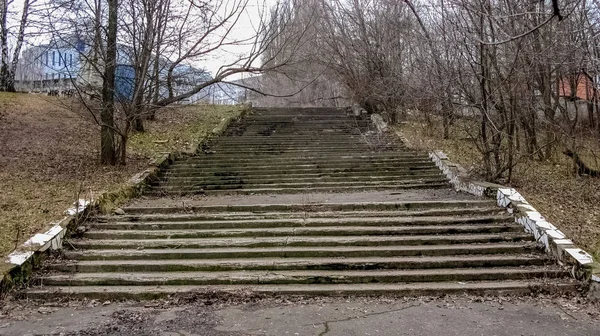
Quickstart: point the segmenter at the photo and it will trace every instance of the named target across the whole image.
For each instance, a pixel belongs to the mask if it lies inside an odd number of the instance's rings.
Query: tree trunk
[[[25,33],[25,29],[28,23],[28,17],[30,10],[31,0],[25,0],[23,4],[23,10],[21,20],[19,26],[19,31],[17,35],[17,39],[10,66],[8,73],[8,76],[6,84],[6,91],[12,92],[16,91],[14,86],[16,70],[18,63],[20,52],[24,41]]]
[[[117,26],[118,0],[108,0],[108,21],[105,65],[102,92],[101,131],[101,164],[117,165],[117,154],[115,148],[115,137],[114,120],[115,102],[114,98],[115,88],[115,78],[117,51]],[[122,144],[124,147],[126,144]]]
[[[7,15],[8,13],[8,0],[0,0],[0,46],[1,50],[0,71],[0,91],[7,91],[8,84],[9,80],[9,62],[8,31]]]

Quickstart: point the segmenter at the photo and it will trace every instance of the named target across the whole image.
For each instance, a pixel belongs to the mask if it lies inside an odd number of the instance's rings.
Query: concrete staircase
[[[181,197],[145,197],[125,207],[125,215],[101,216],[93,219],[82,237],[71,239],[63,260],[50,263],[36,281],[38,285],[26,291],[29,297],[78,296],[100,298],[153,298],[209,288],[224,291],[249,290],[261,293],[313,295],[357,294],[434,295],[445,293],[526,293],[542,290],[572,290],[576,285],[566,278],[567,273],[540,251],[531,237],[493,202],[453,192],[441,174],[423,153],[412,152],[371,131],[368,121],[358,120],[337,109],[259,109],[245,119],[233,124],[224,135],[203,148],[203,154],[176,162],[151,189],[150,196],[185,195]],[[196,193],[215,195],[197,197]]]
[[[202,147],[204,154],[179,161],[172,165],[156,183],[151,194],[157,196],[189,194],[222,194],[234,191],[245,194],[274,193],[300,193],[324,191],[344,191],[447,187],[446,180],[425,153],[401,150],[385,135],[377,135],[369,121],[347,116],[339,109],[261,109],[230,126],[225,135]]]

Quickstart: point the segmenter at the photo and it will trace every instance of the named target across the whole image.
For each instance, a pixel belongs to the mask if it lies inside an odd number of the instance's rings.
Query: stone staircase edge
[[[474,181],[470,179],[465,169],[459,164],[452,162],[446,154],[440,150],[429,152],[430,158],[449,180],[456,190],[482,197],[494,198],[498,206],[503,208],[514,217],[515,221],[523,226],[524,230],[534,236],[537,242],[544,245],[545,251],[557,260],[561,265],[571,267],[570,273],[576,280],[583,280],[587,287],[588,297],[594,300],[600,300],[600,263],[593,258],[590,254],[575,245],[572,240],[568,239],[564,233],[547,221],[516,189],[492,183],[480,181]],[[402,140],[402,135],[398,133]]]
[[[94,210],[105,212],[109,211],[119,203],[141,194],[153,180],[157,179],[159,173],[177,159],[189,155],[195,154],[203,143],[223,133],[231,123],[251,113],[251,105],[243,104],[239,115],[223,118],[219,124],[205,136],[187,150],[165,153],[151,163],[149,168],[131,177],[125,185],[116,190],[106,192],[96,199],[80,199],[74,203],[72,207],[65,211],[66,216],[58,221],[52,221],[25,242],[17,247],[0,262],[0,295],[4,294],[17,286],[24,285],[30,281],[33,270],[51,253],[62,249],[64,237],[69,235]]]

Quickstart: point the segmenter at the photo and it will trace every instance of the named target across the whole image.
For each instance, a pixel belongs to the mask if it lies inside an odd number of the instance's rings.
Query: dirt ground
[[[551,222],[582,248],[593,254],[596,258],[600,258],[600,193],[600,178],[581,177],[574,175],[572,159],[560,153],[564,148],[557,146],[555,155],[549,161],[538,161],[524,158],[516,165],[510,186],[514,187],[539,211]],[[409,121],[398,127],[407,139],[411,147],[423,150],[443,150],[451,160],[464,166],[472,175],[477,176],[482,170],[482,165],[476,149],[472,143],[461,130],[461,125],[455,125],[450,139],[443,140],[440,124],[434,122],[433,129],[425,122],[412,117]],[[590,152],[600,153],[600,143],[595,139],[586,139],[587,144],[590,148]],[[588,160],[589,165],[594,167],[594,160]]]
[[[107,167],[98,163],[99,143],[99,128],[89,113],[78,108],[76,104],[66,99],[41,95],[0,93],[0,216],[0,256],[5,255],[51,221],[62,219],[64,211],[78,198],[98,195],[125,182],[134,174],[141,171],[160,153],[178,149],[184,149],[211,130],[225,117],[239,113],[238,107],[198,105],[165,109],[158,112],[156,121],[147,122],[147,133],[132,135],[128,147],[128,162],[127,166]]]
[[[599,307],[579,297],[549,296],[523,297],[480,297],[460,296],[407,298],[401,297],[339,297],[335,298],[267,297],[254,296],[250,293],[236,293],[224,296],[209,291],[201,293],[194,293],[162,300],[142,302],[78,301],[43,303],[22,301],[5,301],[0,310],[0,335],[71,335],[133,336],[150,335],[172,336],[179,335],[271,335],[275,336],[288,335],[337,336],[360,335],[456,335],[464,336],[487,335],[577,335],[588,336],[599,335],[600,321]]]

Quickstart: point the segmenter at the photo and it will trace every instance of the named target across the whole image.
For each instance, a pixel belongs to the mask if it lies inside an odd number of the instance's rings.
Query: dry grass
[[[161,110],[157,115],[157,120],[147,124],[148,133],[132,136],[128,148],[128,166],[108,167],[98,164],[99,142],[99,128],[87,114],[65,108],[65,102],[55,97],[36,95],[1,93],[0,98],[0,219],[0,255],[5,255],[49,222],[63,217],[63,211],[81,195],[98,195],[105,191],[115,188],[124,183],[134,174],[142,170],[161,152],[184,149],[211,130],[225,117],[237,115],[241,111],[237,107],[196,105]]]
[[[559,152],[564,148],[557,148],[557,152],[551,160],[541,162],[525,158],[518,163],[515,169],[511,186],[517,188],[532,205],[579,246],[594,254],[596,258],[600,258],[600,189],[600,178],[579,177],[574,174],[572,160]],[[457,124],[453,129],[450,140],[443,140],[440,123],[434,122],[432,126],[420,120],[412,119],[399,127],[412,147],[428,151],[437,149],[444,150],[452,160],[461,164],[474,176],[483,170],[480,156],[471,140],[467,137],[464,131],[464,125]],[[600,145],[597,140],[585,139],[589,152],[596,152],[600,151]],[[588,155],[588,163],[594,163]]]

